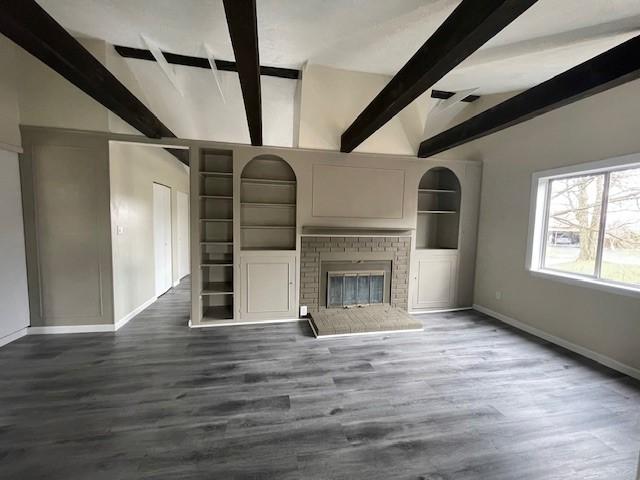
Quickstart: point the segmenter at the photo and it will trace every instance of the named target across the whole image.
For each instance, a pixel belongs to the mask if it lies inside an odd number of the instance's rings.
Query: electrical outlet
[[[496,300],[501,300],[502,298],[502,293],[501,291],[497,291],[496,290],[495,295]]]
[[[305,305],[301,306],[300,307],[300,315],[301,317],[305,317],[307,315],[308,311],[307,306],[303,306]]]

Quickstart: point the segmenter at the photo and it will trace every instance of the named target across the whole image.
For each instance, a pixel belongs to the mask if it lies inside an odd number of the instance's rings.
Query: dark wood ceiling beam
[[[212,69],[207,58],[177,54],[163,51],[163,54],[168,63],[179,65],[207,69]],[[113,45],[116,51],[121,57],[152,61],[156,61],[150,50],[117,45]],[[296,80],[300,78],[300,71],[296,69],[266,66],[260,66],[260,74],[264,76],[270,76],[280,78]],[[215,59],[216,68],[220,71],[238,72],[236,62],[224,60]]]
[[[33,0],[0,0],[0,32],[48,66],[145,135],[152,138],[175,137],[173,133],[138,99],[87,50]]]
[[[454,96],[456,92],[445,91],[439,90],[431,90],[431,98],[442,99],[448,99]],[[460,101],[470,103],[474,102],[480,98],[480,96],[474,95],[469,95]]]
[[[639,35],[547,81],[509,99],[421,143],[418,154],[421,158],[430,156],[529,120],[538,116],[623,84],[640,78],[640,35]]]
[[[456,9],[362,112],[341,136],[341,152],[350,152],[459,64],[534,4],[537,0],[463,0]]]
[[[223,0],[226,17],[236,62],[245,108],[251,142],[255,146],[262,146],[262,121],[261,98],[260,67],[258,45],[258,39],[256,5],[255,0]]]

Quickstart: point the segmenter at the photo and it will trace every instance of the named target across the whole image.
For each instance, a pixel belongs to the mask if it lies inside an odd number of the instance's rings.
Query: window
[[[640,167],[638,155],[588,165],[534,174],[532,194],[532,225],[529,244],[528,267],[535,272],[563,277],[578,281],[640,291]]]

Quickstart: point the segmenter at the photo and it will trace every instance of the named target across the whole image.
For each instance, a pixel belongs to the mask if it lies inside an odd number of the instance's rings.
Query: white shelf
[[[200,198],[203,199],[220,199],[229,200],[233,199],[233,197],[229,195],[200,195]]]
[[[201,245],[233,245],[233,242],[231,241],[225,242],[227,241],[200,241]]]
[[[421,193],[457,193],[457,191],[456,190],[438,189],[419,189],[418,192]]]
[[[233,295],[233,282],[211,282],[209,283],[204,283],[202,288],[201,295],[205,296],[216,295]]]
[[[234,173],[230,172],[221,172],[205,171],[201,171],[200,174],[201,176],[220,177],[232,177]]]
[[[271,203],[249,202],[243,202],[240,206],[247,207],[255,207],[278,208],[295,208],[297,204],[293,203]]]
[[[204,222],[214,222],[229,223],[233,222],[233,219],[221,218],[211,218],[209,219],[202,219],[199,221]]]
[[[208,263],[203,263],[202,262],[201,267],[205,268],[226,267],[232,267],[234,263],[228,262],[210,262]]]
[[[241,181],[242,183],[251,184],[263,185],[284,186],[295,186],[296,182],[295,180],[283,180],[271,179],[249,178],[242,178]]]
[[[419,211],[416,213],[421,214],[454,214],[458,213],[457,211],[443,210],[427,210],[423,211]]]
[[[293,229],[297,228],[295,226],[279,225],[242,225],[241,228],[244,229]]]

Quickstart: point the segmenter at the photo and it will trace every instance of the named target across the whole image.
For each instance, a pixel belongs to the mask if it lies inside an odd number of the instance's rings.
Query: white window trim
[[[552,280],[567,284],[585,287],[612,293],[640,298],[640,288],[629,285],[554,270],[546,269],[541,266],[541,260],[548,188],[550,180],[559,178],[608,172],[619,169],[636,168],[640,167],[640,153],[587,163],[536,172],[532,174],[530,201],[529,224],[525,267],[533,276]]]

